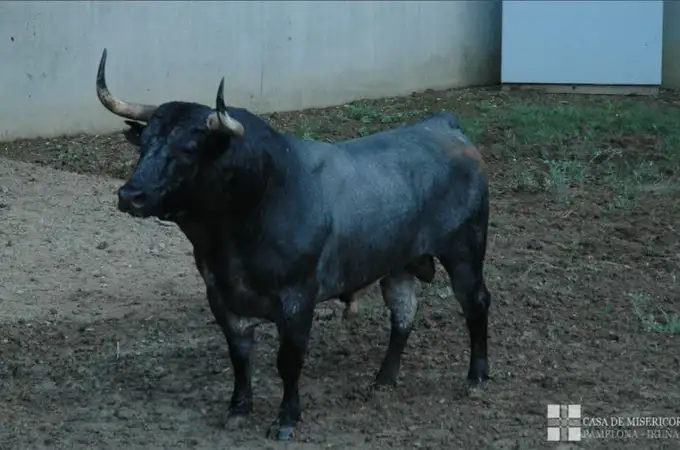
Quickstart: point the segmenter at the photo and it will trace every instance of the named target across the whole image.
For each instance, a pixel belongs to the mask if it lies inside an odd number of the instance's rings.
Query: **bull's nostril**
[[[123,186],[119,191],[119,204],[123,210],[128,210],[129,208],[138,209],[144,207],[146,202],[147,198],[146,194],[141,190],[132,188],[128,186]]]
[[[137,192],[130,196],[130,203],[135,207],[140,207],[144,205],[145,203],[146,198],[146,194],[142,192]]]

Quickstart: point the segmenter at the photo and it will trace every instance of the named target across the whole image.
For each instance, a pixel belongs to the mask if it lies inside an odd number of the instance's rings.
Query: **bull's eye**
[[[187,154],[192,155],[196,153],[198,146],[196,142],[194,141],[189,141],[189,142],[185,144],[182,150],[182,153],[186,155]]]

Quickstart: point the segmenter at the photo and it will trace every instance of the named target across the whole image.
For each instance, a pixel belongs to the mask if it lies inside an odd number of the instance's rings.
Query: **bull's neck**
[[[202,211],[208,212],[212,215],[226,215],[233,221],[249,217],[266,203],[266,198],[274,194],[291,181],[296,172],[295,156],[289,147],[272,149],[255,146],[244,145],[230,150],[212,164],[204,174],[199,174],[198,184],[199,188],[192,196]]]

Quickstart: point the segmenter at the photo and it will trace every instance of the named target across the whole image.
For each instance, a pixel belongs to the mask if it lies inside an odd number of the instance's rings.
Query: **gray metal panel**
[[[621,1],[606,0],[574,1],[514,1],[504,0],[503,6],[501,79],[503,83],[598,84],[639,85],[659,85],[661,81],[663,17],[663,0]]]

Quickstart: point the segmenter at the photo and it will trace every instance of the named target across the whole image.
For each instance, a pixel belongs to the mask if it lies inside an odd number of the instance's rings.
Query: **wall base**
[[[538,90],[546,93],[559,94],[569,93],[576,94],[615,95],[648,95],[655,96],[659,94],[659,86],[655,85],[606,85],[564,84],[542,84],[520,83],[505,83],[501,86],[503,91],[520,90]]]

